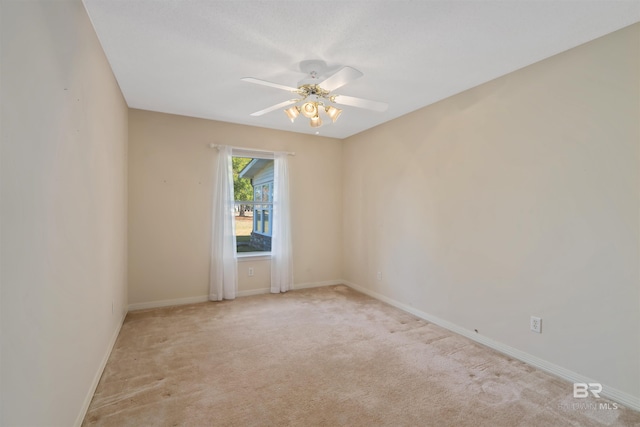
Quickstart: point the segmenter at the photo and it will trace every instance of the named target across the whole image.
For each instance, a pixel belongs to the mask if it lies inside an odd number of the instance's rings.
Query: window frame
[[[268,186],[268,200],[265,202],[264,200],[256,201],[256,188],[254,188],[254,200],[253,207],[254,223],[253,232],[265,236],[272,237],[273,205],[273,194],[274,180],[259,184],[261,197],[264,199],[264,186]],[[269,232],[264,232],[264,226],[267,222],[264,215],[265,211],[268,213]],[[260,218],[261,226],[259,231],[256,226],[258,219],[256,214],[257,212],[261,213]],[[264,207],[265,205],[269,207],[266,210]],[[258,206],[263,206],[262,208],[258,208]]]
[[[258,159],[275,160],[274,152],[262,151],[255,151],[248,149],[233,148],[232,153],[232,157]],[[236,257],[239,261],[243,259],[245,260],[249,258],[256,260],[265,259],[263,260],[271,259],[271,251],[238,252],[236,243]],[[255,204],[265,204],[264,202],[248,201],[235,201],[235,193],[234,195],[234,206],[243,205],[251,205],[254,210],[254,216],[255,214]],[[270,214],[270,230],[272,230],[273,218],[273,200],[267,202],[271,205]],[[273,189],[275,186],[275,176],[273,180],[268,182],[271,186],[271,198],[273,195]],[[254,189],[254,200],[255,198],[255,187]],[[265,235],[262,232],[257,234]],[[271,233],[265,236],[271,236]]]

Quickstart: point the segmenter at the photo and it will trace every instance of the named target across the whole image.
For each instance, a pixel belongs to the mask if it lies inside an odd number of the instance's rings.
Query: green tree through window
[[[269,252],[271,248],[271,241],[273,214],[273,196],[274,160],[260,157],[251,158],[242,156],[233,156],[232,161],[232,168],[234,184],[235,216],[235,228],[237,252]]]
[[[251,158],[233,157],[232,160],[232,165],[234,185],[234,199],[237,201],[253,201],[253,188],[250,179],[244,178],[240,178],[239,174],[252,159]],[[240,205],[238,215],[244,217],[246,211],[252,209],[252,206]]]

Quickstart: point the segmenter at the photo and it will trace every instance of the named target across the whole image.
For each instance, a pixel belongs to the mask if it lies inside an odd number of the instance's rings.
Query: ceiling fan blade
[[[250,77],[241,78],[242,82],[243,81],[275,88],[292,92],[297,92],[298,88],[282,85],[275,83],[271,82]]]
[[[287,106],[297,102],[300,100],[298,99],[292,99],[294,100],[289,100],[272,106],[256,112],[249,114],[252,116],[260,116],[270,112]]]
[[[351,106],[366,109],[382,112],[386,111],[388,107],[386,103],[348,96],[342,95],[335,95],[331,97],[332,101],[338,104]]]
[[[318,84],[321,88],[325,90],[330,92],[362,76],[363,73],[349,66],[345,66],[335,73],[323,81]]]

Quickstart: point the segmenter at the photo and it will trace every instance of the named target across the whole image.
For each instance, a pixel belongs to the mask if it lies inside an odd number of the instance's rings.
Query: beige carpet
[[[415,426],[640,426],[640,413],[626,409],[600,409],[599,403],[612,403],[605,399],[573,399],[571,384],[343,286],[331,286],[280,294],[239,298],[234,301],[199,304],[134,312],[128,314],[84,421],[85,426]]]

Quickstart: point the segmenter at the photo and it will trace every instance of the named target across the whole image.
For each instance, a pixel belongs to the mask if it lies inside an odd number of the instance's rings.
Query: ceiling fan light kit
[[[335,123],[338,118],[341,114],[342,110],[332,106],[327,106],[325,109],[326,114],[333,120],[331,121]]]
[[[322,126],[322,121],[318,115],[316,115],[310,119],[310,125],[312,128],[316,128]]]
[[[284,111],[291,121],[293,123],[300,113],[300,107],[298,106],[294,106],[284,110]]]
[[[332,91],[362,76],[361,72],[351,67],[345,66],[319,83],[315,83],[319,78],[321,71],[327,67],[325,61],[315,60],[301,61],[300,69],[308,74],[307,78],[299,82],[297,88],[282,85],[254,78],[242,78],[243,81],[289,91],[301,97],[280,103],[251,114],[253,116],[259,116],[283,107],[287,106],[284,112],[292,123],[301,114],[310,120],[310,127],[315,128],[322,126],[323,121],[320,117],[320,111],[327,115],[334,124],[344,110],[331,105],[325,105],[325,102],[345,105],[382,112],[389,107],[385,103],[347,96],[332,94]],[[302,103],[302,105],[295,105],[287,107],[292,104]]]
[[[301,114],[305,117],[310,119],[310,127],[321,127],[322,121],[319,116],[321,111],[324,111],[334,124],[342,112],[342,110],[333,106],[325,106],[320,102],[305,102],[302,107],[295,105],[283,111],[291,121],[293,123],[297,117]]]
[[[306,102],[302,107],[302,113],[305,117],[310,118],[310,119],[318,116],[318,107],[317,103],[313,102]]]

